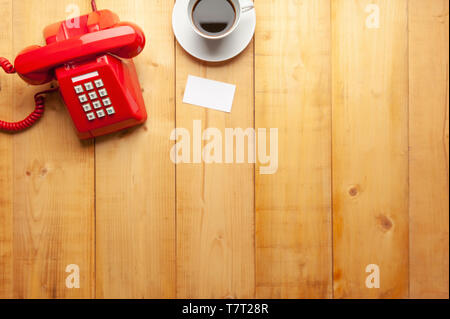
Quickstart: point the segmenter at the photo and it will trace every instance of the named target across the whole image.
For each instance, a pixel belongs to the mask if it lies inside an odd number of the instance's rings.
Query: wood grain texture
[[[171,1],[163,0],[150,1],[144,0],[126,1],[97,1],[100,8],[113,8],[123,21],[132,21],[142,27],[148,40],[146,49],[135,60],[149,116],[148,122],[142,126],[110,136],[98,139],[96,144],[97,228],[97,298],[175,298],[175,167],[169,156],[173,143],[169,139],[171,131],[175,125],[174,72],[174,41],[171,29],[171,13],[173,5]]]
[[[94,287],[93,276],[94,254],[93,246],[94,188],[94,171],[93,142],[80,143],[75,133],[71,119],[62,101],[56,93],[47,98],[45,117],[32,129],[22,134],[12,136],[14,169],[13,170],[13,238],[14,298],[93,298]],[[13,2],[13,11],[21,14],[14,14],[12,23],[13,45],[15,55],[30,44],[42,43],[42,30],[46,25],[65,19],[65,11],[66,5],[75,1],[50,1],[42,2],[26,0]],[[41,91],[44,87],[29,87],[16,75],[13,90],[14,94],[13,119],[23,119],[34,107],[33,93]],[[80,268],[80,289],[67,289],[65,281],[68,274],[64,271],[69,264],[77,264]],[[84,1],[77,1],[81,9],[88,10]]]
[[[12,258],[13,246],[13,172],[14,167],[13,160],[13,140],[11,135],[0,135],[0,299],[13,298],[13,262]],[[9,57],[13,56],[12,40],[13,36],[12,29],[12,0],[0,0],[0,31],[0,56]],[[13,76],[4,74],[2,69],[0,72],[0,119],[13,121],[12,106],[14,102],[13,85]]]
[[[279,128],[279,168],[275,175],[260,175],[259,164],[256,173],[256,249],[257,253],[256,276],[257,298],[331,298],[332,281],[331,270],[331,96],[330,43],[331,39],[330,20],[330,0],[286,1],[257,0],[258,23],[256,35],[256,128]]]
[[[334,297],[339,298],[402,298],[408,296],[408,92],[407,1],[357,1],[337,0],[332,2],[332,14],[333,130],[333,179]],[[368,4],[377,4],[380,10],[380,28],[371,29],[366,27],[366,20],[369,14],[364,11]],[[367,288],[365,282],[368,275],[366,268],[370,263],[380,266],[380,288]]]
[[[449,298],[449,195],[449,169],[449,78],[449,31],[449,5],[448,1],[438,0],[427,1],[411,0],[409,4],[409,28],[410,102],[409,112],[410,142],[410,298]]]
[[[89,142],[80,142],[62,100],[55,94],[48,97],[46,114],[36,126],[24,133],[13,135],[0,132],[0,298],[400,298],[448,298],[449,218],[449,127],[448,0],[256,0],[257,26],[254,42],[236,59],[218,64],[203,63],[189,56],[174,40],[171,23],[174,0],[97,0],[98,8],[116,11],[122,20],[135,22],[143,28],[148,41],[145,51],[135,59],[150,120],[145,125]],[[194,120],[201,120],[201,129],[216,128],[224,135],[225,128],[278,128],[278,171],[272,175],[260,175],[263,164],[174,164],[170,158],[172,129],[187,129],[191,136],[191,160],[193,156]],[[43,43],[42,29],[47,25],[65,18],[79,5],[80,15],[91,11],[88,0],[0,0],[0,55],[12,60],[26,46]],[[188,74],[238,85],[231,115],[181,103]],[[34,108],[33,94],[47,87],[30,87],[15,75],[0,73],[0,120],[20,120]],[[66,268],[70,264],[80,265],[81,289],[65,289]],[[380,265],[381,288],[369,290],[365,284],[368,264]],[[368,28],[365,21],[373,12],[374,4],[380,8],[380,28]]]
[[[182,298],[253,298],[254,291],[254,164],[207,164],[203,163],[177,164],[177,297]],[[200,120],[202,129],[217,128],[225,138],[225,128],[254,128],[253,67],[253,43],[241,55],[231,61],[218,64],[203,63],[191,57],[178,45],[176,51],[177,127],[189,130],[192,140],[191,147],[194,143],[193,120]],[[210,110],[182,103],[184,91],[188,75],[193,75],[237,85],[233,109],[231,114]],[[209,141],[202,141],[202,147]]]

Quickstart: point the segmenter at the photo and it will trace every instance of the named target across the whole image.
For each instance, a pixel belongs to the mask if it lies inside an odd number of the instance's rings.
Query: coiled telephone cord
[[[11,132],[19,132],[27,129],[33,126],[43,115],[45,111],[45,99],[43,95],[59,90],[59,88],[54,88],[41,92],[37,93],[34,97],[35,103],[35,110],[28,116],[24,120],[17,122],[10,122],[0,121],[0,131]],[[0,56],[0,65],[4,70],[7,74],[12,74],[16,73],[14,66],[6,59]]]

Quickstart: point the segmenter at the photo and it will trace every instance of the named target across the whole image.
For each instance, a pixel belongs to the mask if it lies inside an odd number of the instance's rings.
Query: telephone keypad
[[[90,91],[94,89],[94,87],[92,83],[93,82],[89,82],[85,84],[85,87],[87,91]]]
[[[85,92],[84,91],[83,87],[80,85],[76,86],[75,87],[75,92],[78,94]]]
[[[75,91],[88,120],[91,121],[104,118],[107,116],[112,116],[117,113],[115,109],[112,105],[112,101],[108,95],[107,89],[104,87],[104,83],[102,79],[99,79],[81,84],[74,87]]]
[[[89,94],[89,98],[92,100],[94,100],[98,98],[97,94],[94,90],[94,92],[90,92]]]

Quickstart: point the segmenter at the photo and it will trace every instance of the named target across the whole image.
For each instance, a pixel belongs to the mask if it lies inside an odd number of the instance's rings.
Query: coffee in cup
[[[195,32],[206,39],[221,39],[227,36],[233,32],[239,24],[242,13],[252,10],[254,7],[252,0],[190,0],[188,7],[189,18]],[[246,4],[241,6],[241,2]]]
[[[231,0],[199,0],[194,6],[192,12],[192,20],[197,28],[201,32],[210,36],[219,36],[224,34],[234,25],[236,17],[236,10]]]

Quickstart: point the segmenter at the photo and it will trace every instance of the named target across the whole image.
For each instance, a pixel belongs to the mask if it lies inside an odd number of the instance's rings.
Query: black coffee
[[[211,36],[219,36],[226,33],[235,23],[236,13],[233,3],[228,0],[200,0],[194,5],[193,12],[193,20],[195,25],[201,32]]]

